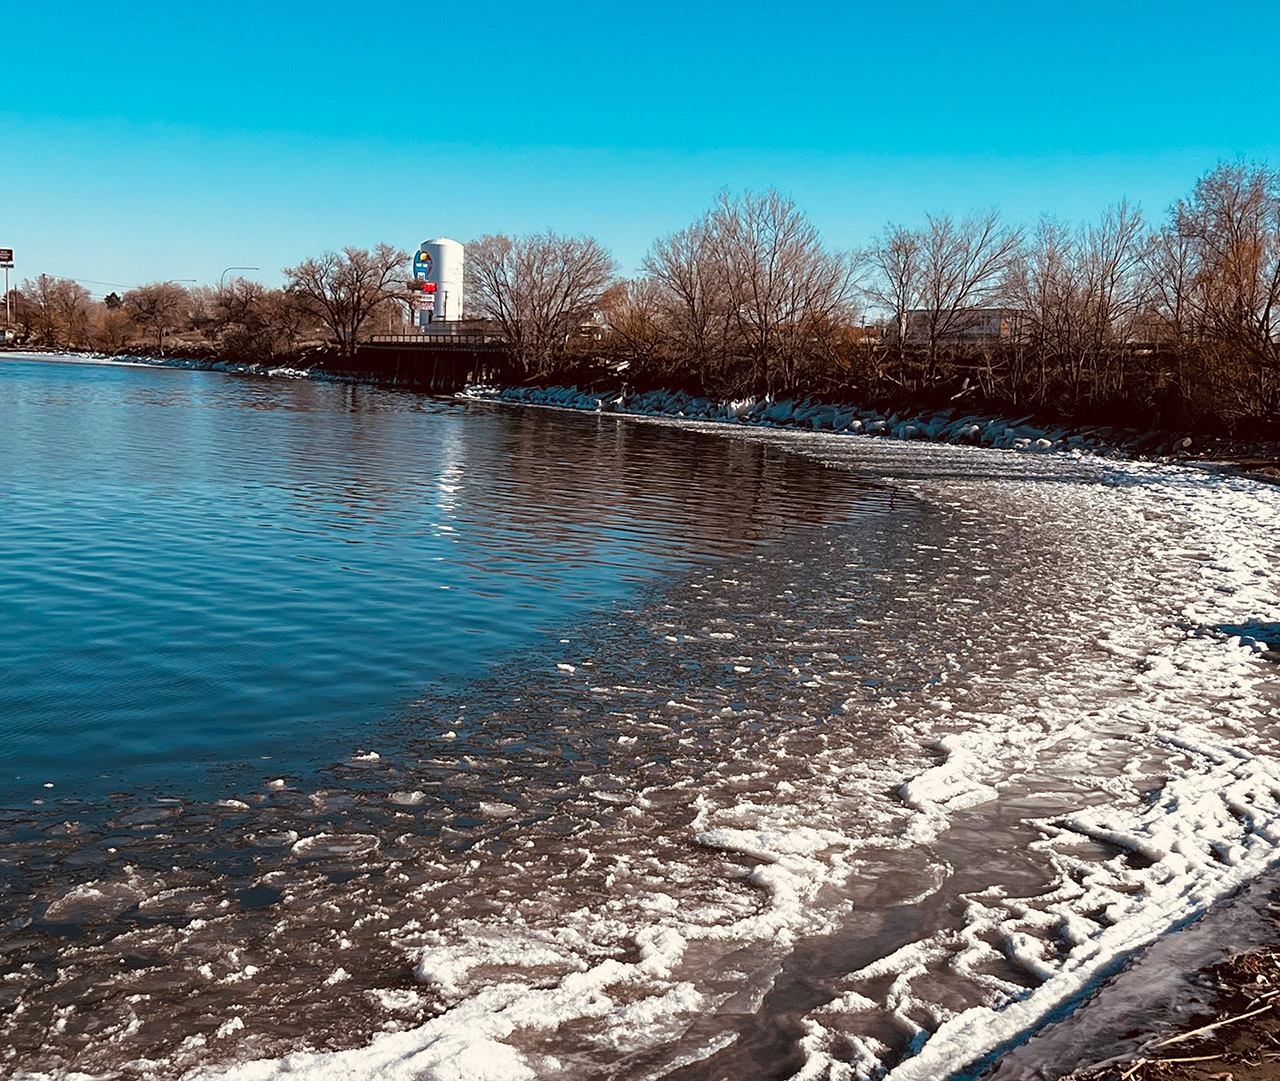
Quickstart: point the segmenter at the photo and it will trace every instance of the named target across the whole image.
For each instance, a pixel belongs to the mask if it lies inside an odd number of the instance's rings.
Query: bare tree
[[[1280,404],[1280,174],[1266,166],[1238,162],[1220,164],[1197,183],[1191,198],[1179,202],[1174,210],[1177,233],[1189,242],[1194,284],[1190,294],[1199,336],[1205,344],[1245,365],[1256,396],[1254,406],[1270,413]]]
[[[920,306],[923,284],[922,239],[919,233],[890,223],[864,254],[872,275],[866,290],[869,299],[890,314],[899,348],[905,343],[908,332],[908,313]]]
[[[1154,324],[1148,332],[1153,337],[1166,338],[1180,348],[1194,337],[1194,243],[1191,237],[1181,234],[1175,225],[1165,225],[1152,236],[1145,253],[1146,294]]]
[[[1102,399],[1114,398],[1121,391],[1134,321],[1146,300],[1147,290],[1142,268],[1150,237],[1140,211],[1122,200],[1102,213],[1098,222],[1084,229],[1081,245],[1085,318],[1085,340],[1082,366],[1090,381],[1089,397]]]
[[[388,304],[408,273],[408,254],[385,243],[371,250],[347,247],[340,253],[329,252],[284,270],[288,291],[309,308],[331,333],[343,355],[354,354],[360,330],[377,310]]]
[[[186,323],[189,317],[191,301],[188,291],[182,286],[170,281],[163,281],[144,285],[128,291],[122,296],[124,309],[128,312],[137,326],[156,335],[157,346],[162,349],[165,334],[171,328],[175,328]]]
[[[56,277],[41,273],[36,278],[24,280],[19,288],[27,306],[30,329],[45,344],[56,348],[86,344],[88,336],[90,293],[74,280]]]
[[[920,272],[921,334],[926,350],[925,382],[927,386],[937,380],[941,343],[949,339],[955,339],[972,327],[976,310],[991,305],[1000,297],[1006,275],[1021,244],[1022,230],[1002,226],[995,210],[982,214],[970,215],[957,225],[948,215],[927,218],[927,227],[921,234]]]
[[[1025,334],[1041,370],[1036,395],[1042,400],[1049,396],[1053,380],[1060,377],[1074,398],[1109,398],[1119,393],[1132,327],[1148,293],[1143,267],[1149,240],[1140,213],[1123,201],[1104,212],[1096,224],[1072,230],[1053,219],[1044,219],[1021,254],[1009,276],[1009,295],[1023,311]]]
[[[310,318],[310,314],[294,295],[283,289],[270,289],[264,295],[260,305],[265,332],[269,341],[272,354],[292,352],[297,349],[300,337]]]
[[[1033,392],[1035,398],[1043,403],[1057,373],[1070,362],[1065,359],[1074,351],[1081,320],[1079,310],[1079,289],[1075,232],[1055,219],[1048,217],[1042,219],[1011,268],[1007,279],[1010,298],[1024,313],[1024,342],[1031,363],[1038,371]],[[1023,392],[1025,371],[1020,350],[1014,350],[1005,376],[1014,400],[1019,400]]]
[[[515,238],[489,234],[468,245],[465,275],[468,306],[474,313],[497,322],[511,347],[515,361],[528,373],[547,373],[562,354],[570,337],[595,313],[616,269],[612,258],[592,237],[568,238],[550,232]]]
[[[749,192],[734,199],[722,193],[711,217],[715,246],[723,262],[734,315],[747,352],[753,363],[757,393],[794,390],[800,362],[812,349],[816,335],[834,322],[847,304],[852,288],[852,265],[849,258],[825,252],[817,230],[789,199],[772,189],[760,194]]]
[[[656,286],[655,305],[676,356],[716,384],[724,373],[737,333],[736,310],[718,236],[718,224],[709,212],[687,227],[655,243],[644,262],[647,275]]]
[[[618,281],[608,287],[601,297],[600,307],[618,359],[641,368],[651,368],[664,351],[666,335],[661,316],[661,285],[651,277]]]
[[[90,332],[90,342],[95,349],[108,353],[117,353],[127,345],[133,329],[132,322],[127,312],[120,307],[113,307],[103,302],[99,307]]]
[[[42,273],[33,279],[26,279],[20,284],[19,289],[23,300],[29,332],[42,342],[56,346],[58,342],[59,332],[55,295],[58,279]]]
[[[55,298],[55,304],[69,345],[80,346],[88,343],[90,320],[91,295],[88,290],[77,282],[63,278]]]

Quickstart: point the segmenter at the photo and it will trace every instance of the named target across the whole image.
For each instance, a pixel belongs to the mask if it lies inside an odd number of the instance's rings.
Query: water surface
[[[0,581],[0,804],[30,801],[48,784],[83,795],[143,786],[177,797],[206,792],[208,770],[270,758],[272,771],[299,771],[343,754],[398,707],[430,686],[461,686],[581,613],[615,601],[649,578],[778,537],[790,521],[839,513],[836,485],[764,448],[731,447],[693,434],[639,429],[607,419],[506,411],[373,388],[139,367],[9,361],[0,366],[0,555],[5,569]]]
[[[1126,956],[1276,862],[1280,822],[1280,723],[1270,661],[1233,628],[1280,625],[1269,530],[1280,515],[1280,491],[1164,467],[633,420],[424,398],[389,391],[144,369],[3,364],[6,445],[4,625],[7,813],[0,862],[0,1063],[64,1078],[76,1070],[129,1078],[455,1077],[607,1079],[972,1078],[994,1054],[1080,1003]],[[1058,1053],[1027,1071],[1069,1068]]]

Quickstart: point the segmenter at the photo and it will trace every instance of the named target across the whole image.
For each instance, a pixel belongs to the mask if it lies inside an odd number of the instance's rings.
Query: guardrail
[[[374,335],[363,344],[376,345],[419,346],[447,346],[454,345],[470,347],[485,345],[501,348],[504,344],[500,338],[482,333],[427,333],[423,334]]]

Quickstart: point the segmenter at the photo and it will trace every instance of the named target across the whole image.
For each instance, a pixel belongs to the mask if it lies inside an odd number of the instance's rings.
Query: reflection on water
[[[451,683],[482,673],[578,612],[618,598],[651,576],[776,538],[796,520],[844,514],[855,487],[767,450],[594,418],[494,410],[359,386],[274,382],[209,373],[9,362],[0,367],[4,576],[0,581],[0,646],[6,661],[0,692],[0,803],[26,804],[52,784],[59,795],[151,788],[187,798],[207,767],[272,758],[274,770],[295,771],[340,754],[358,732],[429,683]]]
[[[970,1064],[1076,1001],[1132,948],[1275,859],[1280,728],[1267,646],[1276,623],[1269,497],[1178,471],[943,447],[723,429],[715,440],[671,425],[437,401],[365,389],[87,368],[68,374],[13,365],[6,487],[5,651],[22,661],[0,691],[30,719],[9,729],[9,799],[0,846],[0,1062],[7,1068],[166,1080],[208,1067],[243,1078],[453,1076],[480,1062],[512,1066],[503,1076],[615,1081],[975,1076]],[[106,778],[77,774],[55,754],[65,744],[83,758],[97,737]],[[340,1055],[238,1070],[234,1064],[300,1052]]]
[[[641,777],[714,760],[742,717],[689,721],[681,752],[643,738],[619,742],[616,711],[598,708],[583,688],[609,657],[613,685],[642,678],[651,659],[635,652],[636,606],[692,568],[746,561],[767,576],[773,546],[822,526],[887,509],[884,491],[770,448],[600,417],[457,403],[362,387],[258,381],[197,372],[13,363],[0,365],[4,578],[0,588],[0,632],[7,672],[0,689],[0,794],[7,806],[0,872],[0,945],[11,980],[0,988],[10,1019],[0,1035],[12,1063],[110,1070],[137,1056],[175,1056],[163,1071],[201,1061],[229,1010],[259,1018],[236,1054],[278,1052],[297,1044],[344,1044],[386,1024],[388,987],[410,996],[391,1012],[404,1024],[437,1008],[412,988],[397,933],[421,915],[421,890],[441,891],[437,919],[475,899],[462,877],[519,846],[547,867],[578,859],[562,842]],[[331,993],[335,942],[345,955],[343,994]],[[733,619],[727,612],[707,634],[717,652]],[[691,649],[676,664],[676,676],[695,674],[702,663]],[[706,585],[686,583],[691,602]]]

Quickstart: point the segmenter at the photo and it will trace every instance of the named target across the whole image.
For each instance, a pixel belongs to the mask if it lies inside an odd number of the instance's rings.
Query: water
[[[362,387],[233,378],[213,373],[49,363],[6,363],[0,370],[4,577],[0,582],[0,651],[6,660],[0,699],[0,803],[22,805],[49,783],[87,795],[143,786],[187,797],[212,768],[269,757],[291,771],[327,761],[428,685],[461,685],[582,612],[617,599],[648,578],[775,537],[800,514],[830,514],[834,487],[777,455],[688,435],[664,436],[612,422],[504,412]],[[732,473],[734,490],[717,482]]]
[[[1273,664],[1215,628],[1274,624],[1277,591],[1265,526],[1280,508],[1269,490],[1155,468],[783,434],[727,432],[419,397],[361,388],[83,365],[3,364],[4,533],[5,785],[0,1061],[10,1069],[171,1078],[207,1068],[242,1076],[677,1078],[945,1077],[1070,1008],[1131,951],[1275,861],[1280,816]]]

